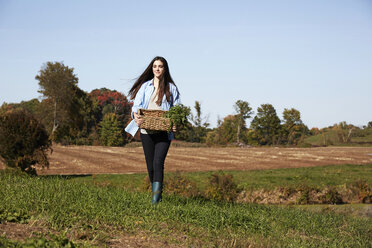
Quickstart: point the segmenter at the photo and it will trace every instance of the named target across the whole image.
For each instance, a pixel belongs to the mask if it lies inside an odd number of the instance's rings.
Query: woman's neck
[[[158,79],[160,78],[154,77],[153,82],[155,89],[157,89],[159,85],[160,80]]]

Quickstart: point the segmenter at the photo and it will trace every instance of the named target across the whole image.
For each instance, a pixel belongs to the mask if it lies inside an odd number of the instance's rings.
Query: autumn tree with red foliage
[[[90,92],[90,96],[92,100],[96,102],[102,112],[106,106],[110,105],[112,111],[107,111],[110,112],[114,113],[117,115],[124,115],[129,113],[132,105],[132,103],[129,103],[126,97],[126,96],[119,92],[114,90],[110,90],[105,88],[100,88],[102,89],[96,89]],[[103,119],[102,118],[105,113],[101,116],[101,120]]]
[[[106,88],[102,88],[100,89],[96,89],[90,92],[90,97],[94,105],[95,104],[99,111],[96,112],[96,122],[99,126],[103,119],[105,115],[113,113],[118,119],[123,129],[130,119],[130,111],[133,103],[128,102],[127,97],[121,93],[115,90],[111,90]],[[126,135],[127,134],[123,133],[124,143],[127,139]]]

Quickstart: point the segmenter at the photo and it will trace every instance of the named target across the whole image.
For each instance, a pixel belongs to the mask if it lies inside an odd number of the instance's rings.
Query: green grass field
[[[312,146],[328,146],[332,145],[337,146],[371,146],[372,144],[372,128],[367,128],[369,129],[359,129],[353,131],[352,133],[350,142],[346,143],[341,142],[339,138],[336,130],[334,130],[330,129],[325,132],[321,134],[310,136],[304,139],[303,143],[308,144]]]
[[[20,247],[24,244],[43,244],[69,247],[74,246],[88,247],[95,246],[99,247],[108,246],[113,238],[137,234],[151,238],[161,244],[201,247],[247,247],[250,243],[256,247],[370,247],[372,243],[372,231],[371,218],[361,218],[347,212],[327,210],[318,206],[311,207],[279,206],[231,203],[207,200],[202,198],[185,198],[175,195],[165,195],[162,203],[155,207],[151,205],[149,193],[132,190],[144,183],[144,175],[119,175],[88,177],[31,177],[12,172],[0,171],[0,222],[14,222],[28,226],[39,227],[40,237],[32,237],[31,240],[17,241],[5,236],[0,236],[0,246]],[[232,172],[238,183],[244,187],[273,187],[284,184],[300,183],[306,179],[308,183],[341,184],[364,177],[369,183],[371,166],[345,166],[334,166],[281,170],[245,172]],[[204,182],[208,177],[208,173],[188,173],[187,176],[196,181]]]
[[[272,189],[279,186],[291,186],[295,187],[305,184],[309,186],[319,187],[330,186],[337,186],[351,183],[357,180],[365,180],[370,186],[372,183],[372,164],[366,165],[335,165],[316,167],[266,170],[238,171],[224,171],[224,173],[233,175],[233,178],[240,188],[247,190],[252,189]],[[110,175],[100,175],[77,177],[69,177],[69,179],[80,182],[93,183],[118,187],[123,187],[131,190],[143,187],[144,179],[147,175],[146,173],[140,173],[138,174]],[[208,183],[209,177],[216,172],[181,172],[181,174],[194,182],[200,190],[204,190]],[[166,172],[164,181],[178,173]]]

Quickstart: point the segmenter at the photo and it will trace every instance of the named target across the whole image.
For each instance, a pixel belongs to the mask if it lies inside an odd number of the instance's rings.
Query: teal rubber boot
[[[160,202],[162,199],[162,183],[160,182],[153,182],[152,187],[152,204],[156,204]]]

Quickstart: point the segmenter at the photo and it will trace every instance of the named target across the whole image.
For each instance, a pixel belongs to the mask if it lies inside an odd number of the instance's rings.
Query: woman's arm
[[[135,120],[135,114],[137,115],[139,109],[142,108],[143,108],[144,100],[144,96],[145,88],[143,83],[142,85],[137,93],[133,103],[131,115],[133,120],[134,118]]]
[[[177,105],[181,104],[181,101],[179,92],[176,86],[171,84],[172,86],[172,90],[173,104],[171,105],[175,106],[173,105]]]

